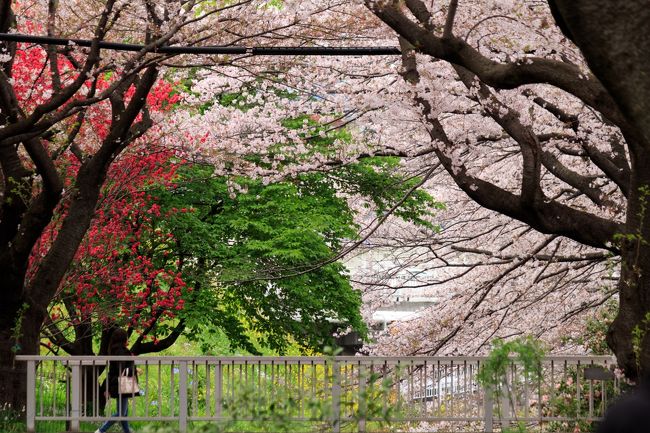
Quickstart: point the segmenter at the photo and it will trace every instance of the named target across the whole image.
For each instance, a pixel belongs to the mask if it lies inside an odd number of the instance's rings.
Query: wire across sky
[[[169,54],[212,55],[243,55],[280,56],[373,56],[400,55],[400,50],[396,47],[293,47],[289,46],[281,47],[271,47],[219,46],[162,46],[151,50],[151,52]],[[18,42],[51,45],[91,47],[93,41],[84,39],[74,39],[32,35],[16,33],[0,33],[0,41]],[[121,51],[142,51],[145,47],[144,45],[99,41],[98,45],[102,49]]]

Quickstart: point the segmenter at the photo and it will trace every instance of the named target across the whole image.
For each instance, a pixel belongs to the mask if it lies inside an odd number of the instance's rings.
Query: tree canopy
[[[37,353],[42,324],[63,348],[85,332],[77,313],[98,318],[95,308],[105,302],[100,290],[122,294],[118,317],[142,333],[141,350],[188,327],[201,326],[201,312],[184,306],[214,305],[213,316],[244,347],[243,327],[266,327],[268,344],[280,348],[288,336],[306,339],[308,346],[322,340],[323,321],[339,319],[346,325],[361,324],[355,310],[360,302],[336,260],[351,248],[381,233],[377,226],[396,216],[416,224],[391,235],[390,243],[425,248],[437,274],[422,281],[428,288],[469,274],[465,270],[482,270],[481,281],[452,288],[435,321],[410,328],[429,340],[399,332],[395,346],[407,348],[415,340],[421,352],[435,353],[474,328],[487,336],[516,334],[507,319],[542,318],[539,304],[553,299],[570,319],[617,297],[621,305],[607,338],[629,378],[650,369],[650,337],[646,336],[648,304],[648,225],[646,221],[648,187],[647,35],[642,30],[648,13],[641,2],[615,2],[455,1],[297,1],[185,2],[59,1],[32,4],[0,0],[0,31],[93,39],[91,48],[2,42],[0,92],[0,268],[5,276],[0,314],[0,392],[8,402],[19,405],[25,384],[14,353]],[[263,58],[245,54],[201,57],[158,52],[161,46],[297,45],[320,46],[399,45],[403,55],[367,58]],[[438,223],[426,213],[439,206],[421,187],[444,195],[455,189],[480,207]],[[74,338],[50,322],[54,300],[70,318]],[[143,44],[139,52],[112,52],[98,47],[105,40]],[[468,266],[467,256],[487,258],[487,265]],[[155,185],[130,168],[160,177]],[[616,283],[603,288],[599,277],[608,273]],[[640,347],[632,347],[632,331],[641,332]],[[118,188],[131,181],[141,189]],[[243,310],[250,320],[234,322]],[[462,235],[450,242],[444,232]]]

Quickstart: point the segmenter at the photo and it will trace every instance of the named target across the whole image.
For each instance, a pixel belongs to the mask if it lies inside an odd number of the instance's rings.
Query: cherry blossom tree
[[[606,252],[583,246],[565,238],[538,234],[527,225],[481,207],[466,196],[441,172],[431,180],[437,184],[431,193],[446,204],[447,210],[436,212],[435,221],[439,226],[437,233],[397,221],[388,222],[369,242],[354,253],[352,280],[364,291],[367,320],[372,321],[374,316],[381,317],[382,311],[394,309],[395,302],[421,308],[402,321],[391,323],[367,349],[374,354],[468,355],[486,354],[493,338],[509,338],[520,335],[534,335],[543,341],[553,353],[584,354],[592,349],[586,337],[586,324],[600,317],[601,309],[608,307],[616,291],[617,259]]]
[[[615,31],[629,19],[638,20],[646,13],[636,1],[615,13],[617,19],[597,28],[618,1],[605,7],[599,3],[549,2],[504,1],[484,2],[431,2],[408,0],[403,2],[365,1],[368,8],[399,35],[404,57],[403,77],[412,84],[414,94],[421,107],[434,154],[460,189],[479,205],[519,221],[554,241],[560,236],[618,257],[621,262],[618,286],[620,310],[608,333],[608,342],[628,376],[634,378],[650,369],[650,339],[646,335],[648,305],[646,275],[647,224],[645,220],[648,192],[645,156],[648,140],[644,92],[648,84],[640,71],[647,60],[646,39],[637,44],[635,32]],[[495,285],[476,288],[480,298],[488,296]],[[552,11],[564,31],[581,47],[581,51],[556,27]],[[643,336],[634,348],[632,332],[637,327]],[[617,62],[629,49],[634,55]],[[543,243],[532,252],[542,253]]]

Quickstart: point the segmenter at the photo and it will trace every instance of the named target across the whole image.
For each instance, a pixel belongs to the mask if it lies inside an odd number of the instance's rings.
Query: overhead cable
[[[239,55],[288,56],[380,56],[401,54],[399,48],[395,47],[294,47],[290,46],[272,47],[216,46],[163,46],[150,49],[151,53],[203,55],[218,55],[222,54]],[[17,33],[0,33],[0,41],[18,42],[51,45],[72,46],[91,47],[93,40],[62,38],[30,35]],[[121,51],[131,51],[138,52],[146,49],[145,45],[99,41],[98,46],[102,49]]]

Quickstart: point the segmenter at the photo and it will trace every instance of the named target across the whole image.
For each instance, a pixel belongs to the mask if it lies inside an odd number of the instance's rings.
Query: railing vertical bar
[[[567,360],[565,359],[563,363],[564,367],[564,370],[562,376],[558,377],[559,382],[560,381],[564,381],[568,375],[569,368],[569,364]],[[570,389],[569,392],[571,391]]]
[[[285,396],[291,395],[290,394],[289,389],[289,385],[291,374],[291,364],[288,364],[286,359],[284,365],[284,388]]]
[[[420,384],[420,390],[422,397],[422,416],[426,416],[427,412],[427,397],[428,399],[427,392],[427,362],[425,359],[421,367]]]
[[[68,417],[68,378],[67,370],[63,364],[61,364],[57,361],[53,361],[52,364],[53,368],[52,385],[52,405],[51,412],[53,416],[62,415]],[[63,407],[60,415],[57,408],[61,406],[61,403],[57,403],[58,389],[60,384],[63,389],[64,393],[61,397],[63,400]],[[59,366],[62,370],[61,384],[59,383],[58,370]]]
[[[265,386],[264,388],[262,381],[262,364],[261,360],[258,360],[257,369],[257,387],[259,395],[262,396],[264,391]],[[264,403],[266,401],[262,400],[263,404]]]
[[[487,386],[483,389],[484,397],[484,406],[483,410],[484,414],[484,431],[487,433],[493,433],[493,413],[494,405],[493,398],[494,390],[491,386]],[[476,367],[480,369],[480,364]]]
[[[192,407],[192,416],[196,417],[198,414],[198,366],[196,361],[192,361]]]
[[[170,390],[171,388],[170,397],[170,416],[174,416],[175,414],[174,406],[175,396],[175,375],[174,368],[175,362],[176,361],[172,360],[170,370]]]
[[[140,387],[143,391],[145,413],[145,417],[149,419],[149,407],[150,403],[149,388],[149,360],[145,360],[144,369],[144,384],[140,383]]]
[[[396,394],[399,398],[401,395],[401,374],[400,370],[401,368],[401,364],[400,360],[398,360],[395,366],[395,372],[394,372],[396,387]]]
[[[464,363],[464,380],[463,403],[463,411],[465,412],[466,416],[470,416],[472,407],[471,403],[472,383],[473,363],[470,361],[465,360]]]
[[[251,365],[251,383],[256,395],[261,396],[262,391],[261,382],[260,383],[261,378],[260,374],[261,370],[261,364],[259,360],[258,360],[257,364],[253,363]],[[264,407],[265,402],[261,399],[257,399],[258,403]]]
[[[373,400],[376,399],[378,383],[377,382],[379,376],[375,371],[375,361],[370,359],[370,363],[368,377],[368,384],[371,388],[367,393],[368,396],[372,396]],[[384,392],[381,388],[379,392]],[[375,416],[376,418],[376,413]]]
[[[162,416],[163,411],[162,390],[162,365],[160,360],[158,360],[157,367],[157,397],[158,409],[157,413],[159,418],[163,417]]]
[[[240,381],[242,380],[241,377],[241,369],[243,368],[244,371],[243,374],[243,389],[245,393],[248,392],[252,392],[254,391],[250,388],[249,381],[249,367],[248,360],[244,360],[244,364],[243,367],[240,365]],[[256,401],[258,399],[254,399],[254,404],[257,404]],[[256,410],[256,407],[254,407],[253,410]]]
[[[601,381],[601,396],[602,394],[600,411],[599,412],[600,416],[603,416],[607,407],[607,392],[606,381]],[[616,383],[617,379],[618,378],[614,378],[614,382]]]
[[[525,418],[529,418],[529,378],[525,376],[524,379],[524,414]]]
[[[225,362],[223,363],[222,380],[222,401],[223,403],[222,408],[222,412],[223,412],[231,398],[231,385],[230,387],[231,379],[231,363]]]
[[[463,403],[463,407],[462,412],[463,410],[464,415],[469,416],[467,408],[467,399],[469,391],[469,388],[467,382],[467,368],[468,370],[467,360],[463,361],[463,390],[460,395],[461,395],[461,400]]]
[[[316,380],[317,374],[316,367],[314,363],[314,360],[312,358],[311,363],[312,378],[311,389],[311,397],[313,401],[316,401]],[[315,407],[312,407],[311,415],[310,418],[312,419],[316,418],[317,415],[315,413]]]
[[[432,366],[433,374],[432,392],[433,394],[433,410],[435,414],[439,412],[440,404],[440,396],[441,398],[440,391],[440,362],[439,360]]]
[[[220,359],[215,367],[215,418],[220,420],[222,413],[222,379],[223,381],[222,372],[222,362]]]
[[[542,391],[544,372],[544,366],[543,362],[540,362],[539,370],[540,374],[537,380],[538,394],[537,398],[538,398],[537,402],[538,422],[540,426],[542,422],[543,404],[542,397]]]
[[[594,394],[593,385],[594,381],[593,380],[589,380],[589,396],[588,400],[589,410],[589,416],[590,420],[593,416],[594,404]]]
[[[470,371],[469,388],[468,393],[470,400],[470,402],[474,402],[476,405],[476,413],[479,414],[481,413],[479,400],[472,398],[473,394],[479,390],[476,383],[476,375],[478,371],[478,361],[476,365],[472,362],[470,365]],[[474,404],[468,405],[474,410]]]
[[[92,377],[93,383],[93,404],[92,408],[93,416],[99,416],[99,375],[100,375],[98,367],[94,360],[93,361]]]
[[[409,387],[408,394],[408,404],[410,409],[413,405],[414,397],[415,380],[414,376],[415,372],[415,367],[414,362],[412,359],[408,368],[408,389]]]
[[[298,363],[298,372],[297,374],[298,378],[297,383],[298,381],[298,391],[299,401],[298,399],[299,410],[298,414],[299,418],[304,418],[304,412],[305,394],[304,383],[305,367],[301,360]]]
[[[551,360],[550,365],[551,371],[550,375],[551,381],[549,396],[549,400],[552,401],[554,400],[555,388],[555,364],[554,360]]]
[[[579,360],[578,359],[576,370],[576,387],[577,391],[576,406],[576,418],[580,419],[581,399],[581,392],[580,373],[580,369],[581,365]]]
[[[87,409],[85,403],[88,399],[88,395],[87,388],[88,387],[87,380],[88,382],[87,374],[87,370],[84,368],[83,363],[80,363],[80,404],[79,413],[80,419],[86,416]]]
[[[455,409],[454,404],[456,399],[455,398],[455,391],[457,387],[458,386],[455,387],[454,379],[457,374],[454,370],[454,362],[452,359],[450,362],[450,384],[451,388],[450,409],[451,417],[453,418],[454,417]],[[456,364],[456,371],[458,367]]]
[[[342,420],[351,415],[353,409],[351,404],[347,404],[350,397],[348,392],[344,392],[344,390],[347,390],[351,382],[350,377],[352,374],[351,370],[351,366],[345,361],[343,361],[343,367],[342,369],[343,373],[341,377],[340,383],[341,391],[340,395],[341,407],[341,416]]]
[[[273,401],[275,396],[275,361],[271,360],[270,368],[271,372],[271,377],[270,396],[270,400]]]
[[[26,404],[26,424],[27,432],[31,433],[35,432],[36,400],[36,365],[34,360],[29,360],[27,363],[26,391],[27,389]]]
[[[43,383],[43,375],[42,371],[43,365],[43,361],[38,362],[34,361],[34,416],[38,415],[41,416],[43,415],[43,407],[41,402],[43,401],[43,393],[41,390]]]
[[[38,394],[39,404],[39,415],[42,416],[44,415],[44,402],[45,398],[43,388],[43,382],[46,380],[44,376],[44,372],[46,364],[45,361],[40,361],[38,364],[37,369],[39,380],[39,390]],[[56,380],[56,375],[54,374],[52,378],[53,381],[51,389],[56,390],[57,385]],[[54,365],[56,363],[51,363]]]
[[[73,363],[71,368],[72,370],[71,399],[71,432],[78,432],[80,428],[81,404],[81,397],[80,393],[81,389],[80,362]]]
[[[438,408],[439,413],[443,414],[442,413],[444,403],[444,398],[445,398],[443,386],[446,382],[447,373],[446,369],[447,369],[446,365],[442,363],[439,359],[437,362],[437,369],[436,388]]]
[[[263,365],[264,369],[264,373],[263,375],[264,379],[263,384],[263,390],[264,400],[267,404],[270,400],[271,390],[272,384],[273,383],[269,384],[269,372],[268,374],[269,367],[268,363],[264,363]]]
[[[128,416],[135,416],[136,412],[136,402],[137,398],[131,398],[130,400],[131,406],[130,415]],[[134,370],[132,374],[134,375],[134,376],[138,374],[137,369],[137,364],[136,366],[134,362],[133,368]]]
[[[68,420],[70,419],[71,401],[70,389],[71,385],[71,374],[69,365],[69,361],[64,363],[65,367],[64,369],[65,375],[65,416]]]
[[[69,373],[66,365],[62,362],[64,385],[64,389],[65,393],[63,397],[64,401],[63,415],[67,418],[69,417]],[[56,368],[59,362],[54,361],[54,377],[53,375],[54,382],[53,391],[52,408],[52,412],[53,416],[57,416],[58,412],[56,407],[57,393],[58,381],[56,372]]]
[[[229,383],[230,397],[231,402],[235,402],[235,392],[236,374],[235,361],[233,360],[230,365],[229,367],[230,371]]]
[[[237,390],[239,393],[241,388],[245,390],[246,385],[244,381],[243,380],[243,368],[242,364],[238,364],[239,375],[239,379],[237,383]],[[233,386],[233,400],[236,401],[235,398],[235,391]],[[234,360],[233,363],[234,365]]]
[[[187,377],[188,369],[188,362],[184,360],[180,360],[179,363],[179,433],[186,433],[188,425],[188,397],[187,393],[188,389]]]
[[[205,416],[209,418],[212,414],[211,410],[212,406],[210,402],[211,402],[211,374],[210,372],[211,368],[208,360],[205,360],[205,378],[206,384],[205,407],[206,412]]]
[[[388,374],[388,368],[386,360],[379,360],[378,359],[379,363],[376,368],[378,380],[377,386],[383,391],[381,392],[382,398],[382,418],[386,419],[387,409],[387,395],[391,394],[392,388],[392,384],[389,379]]]
[[[334,360],[332,364],[332,384],[331,388],[332,402],[332,433],[340,433],[341,424],[341,378],[340,365],[338,361]]]
[[[359,360],[358,363],[358,378],[359,386],[358,384],[359,394],[359,413],[358,430],[360,433],[364,433],[366,430],[367,404],[366,397],[366,375],[364,375],[364,371],[363,366]]]

